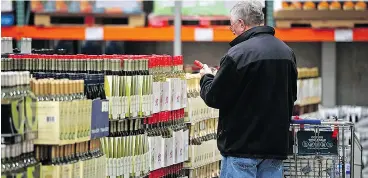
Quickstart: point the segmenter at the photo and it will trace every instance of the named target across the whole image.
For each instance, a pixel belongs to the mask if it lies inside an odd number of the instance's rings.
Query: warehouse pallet
[[[282,28],[301,27],[326,28],[345,28],[364,27],[368,27],[368,11],[355,11],[335,10],[331,11],[313,10],[280,10],[274,13],[274,18],[276,23],[276,27]]]
[[[356,11],[334,10],[284,10],[280,10],[275,12],[274,13],[274,19],[277,20],[368,20],[368,11]]]
[[[319,104],[313,104],[309,105],[302,106],[298,105],[295,105],[293,109],[293,115],[304,115],[309,113],[313,113],[317,111],[318,111]]]
[[[368,27],[368,20],[275,20],[276,26],[278,28],[283,28],[302,27],[323,28],[351,28]]]
[[[230,25],[229,17],[227,16],[182,16],[181,18],[181,22],[183,26],[226,26]],[[151,15],[148,19],[149,25],[153,27],[157,27],[170,26],[174,25],[174,16],[160,16]]]
[[[34,25],[39,26],[64,26],[69,25],[82,26],[89,25],[87,26],[96,25],[106,25],[119,26],[140,27],[145,26],[145,14],[81,14],[59,13],[37,13],[34,17]]]
[[[309,113],[316,112],[318,109],[320,102],[321,104],[321,99],[317,97],[310,97],[312,98],[305,99],[301,101],[300,102],[295,104],[293,110],[293,115],[301,115]]]

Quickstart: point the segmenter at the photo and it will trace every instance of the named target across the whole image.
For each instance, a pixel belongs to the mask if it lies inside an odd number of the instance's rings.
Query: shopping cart
[[[293,117],[291,126],[290,127],[290,140],[289,155],[288,159],[284,161],[284,177],[291,178],[362,178],[362,157],[360,144],[354,133],[354,125],[350,122],[341,122],[337,121],[331,122],[325,122],[318,119],[300,119],[297,117]]]

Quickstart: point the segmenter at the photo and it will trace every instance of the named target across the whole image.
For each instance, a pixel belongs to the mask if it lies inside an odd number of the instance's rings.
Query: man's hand
[[[218,70],[216,68],[212,68],[212,74],[215,75],[217,74]]]
[[[201,77],[206,74],[213,74],[211,69],[205,64],[204,63],[202,70],[201,68],[200,73]]]

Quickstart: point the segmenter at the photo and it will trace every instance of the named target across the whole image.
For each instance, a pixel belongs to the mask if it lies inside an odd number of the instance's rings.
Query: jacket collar
[[[274,35],[275,33],[275,32],[274,28],[267,26],[256,26],[258,27],[254,27],[244,32],[229,43],[231,47],[235,46],[236,45],[253,37],[259,34],[269,34]]]

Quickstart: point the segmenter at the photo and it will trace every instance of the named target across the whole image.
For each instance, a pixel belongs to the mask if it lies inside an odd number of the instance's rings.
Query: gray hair
[[[242,19],[247,26],[255,26],[264,24],[264,15],[262,9],[262,3],[258,0],[244,0],[246,1],[241,1],[239,2],[231,9],[230,14],[232,19],[235,20]]]

